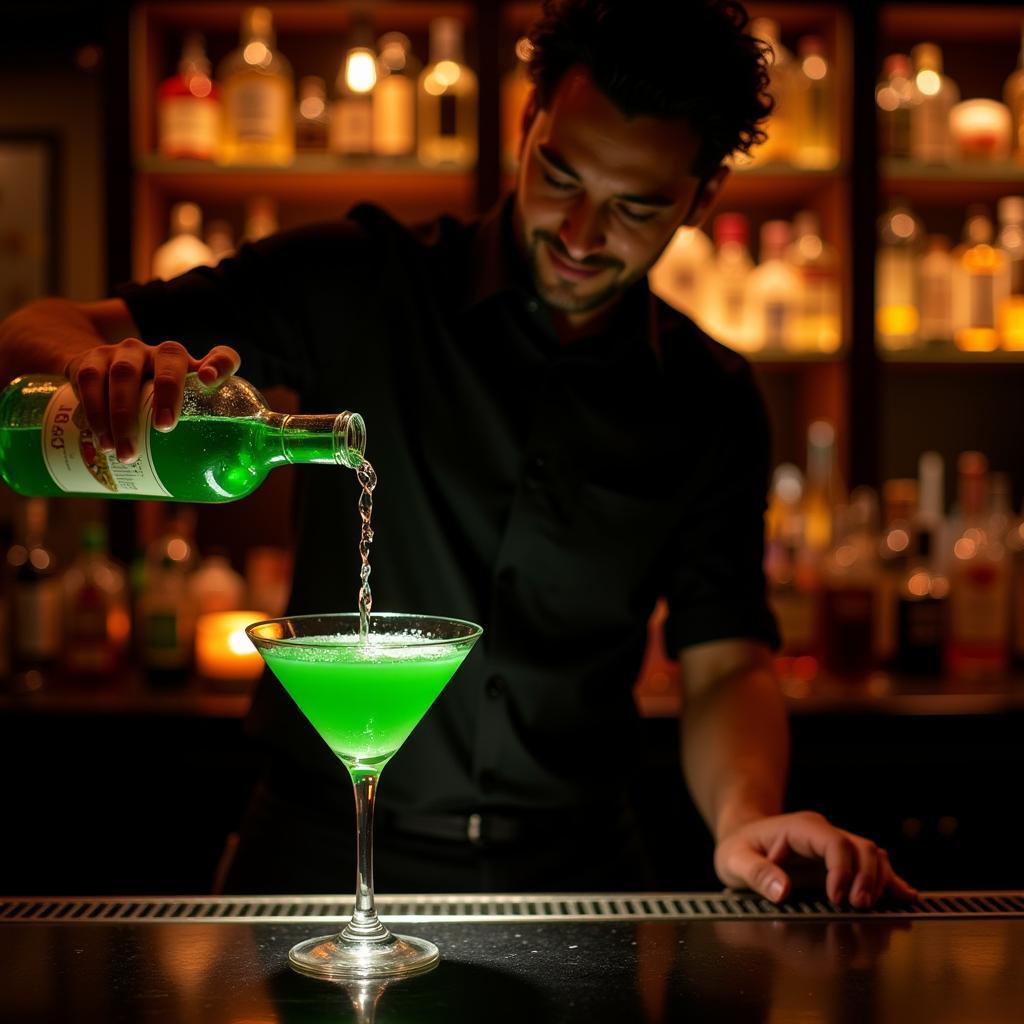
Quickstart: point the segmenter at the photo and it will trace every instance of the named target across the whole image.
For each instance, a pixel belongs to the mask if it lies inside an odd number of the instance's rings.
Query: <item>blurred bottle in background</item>
[[[964,242],[955,252],[957,267],[954,291],[954,340],[959,349],[970,352],[989,352],[999,348],[999,337],[996,327],[996,311],[999,304],[999,288],[1003,278],[1005,258],[1002,252],[993,246],[993,224],[984,205],[971,205],[964,230]]]
[[[794,65],[792,84],[793,135],[795,141],[793,161],[797,166],[810,169],[828,169],[837,165],[839,157],[837,126],[839,122],[834,77],[823,40],[817,36],[803,36],[798,43],[798,58]]]
[[[225,553],[218,551],[211,551],[202,561],[189,582],[189,589],[196,616],[208,613],[239,610],[246,608],[246,587],[244,579],[232,567]]]
[[[940,347],[949,348],[953,342],[953,296],[954,262],[949,239],[943,235],[928,235],[919,270],[919,297],[920,305],[919,330],[920,340],[924,345],[934,348]]]
[[[128,591],[124,569],[107,554],[107,530],[100,522],[86,523],[81,536],[81,553],[69,566],[63,578],[63,639],[62,666],[70,681],[78,685],[113,686],[117,671],[122,668],[130,637],[130,616]]]
[[[198,205],[189,201],[172,205],[170,215],[170,234],[168,240],[157,248],[153,258],[152,277],[168,280],[199,266],[213,266],[216,261],[210,248],[202,239],[202,214]]]
[[[917,512],[918,500],[918,485],[916,479],[888,479],[883,486],[883,522],[879,547],[879,585],[875,643],[878,659],[883,664],[891,661],[896,655],[898,643],[898,604],[901,584],[906,574],[908,559],[911,553],[912,522]]]
[[[1024,26],[1022,26],[1022,34],[1021,47],[1017,67],[1008,78],[1004,87],[1004,100],[1011,113],[1012,123],[1012,142],[1013,154],[1018,163],[1024,163]]]
[[[294,160],[294,86],[291,65],[277,49],[272,14],[267,7],[252,7],[243,11],[240,46],[219,64],[218,73],[223,109],[223,129],[219,160],[226,165],[263,164],[286,166]]]
[[[708,236],[698,228],[684,226],[677,229],[668,245],[649,273],[649,283],[652,291],[671,306],[702,324],[709,308],[713,284],[712,271],[714,260],[714,249]]]
[[[365,156],[373,151],[373,93],[377,80],[378,59],[370,44],[372,39],[368,24],[363,20],[358,20],[353,29],[349,46],[335,80],[335,97],[329,109],[328,148],[332,153],[344,156]]]
[[[463,26],[458,18],[445,16],[432,19],[430,26],[430,63],[421,73],[418,84],[418,157],[425,166],[449,165],[466,168],[475,166],[477,159],[477,126],[478,88],[476,74],[465,64]]]
[[[833,543],[833,510],[845,500],[844,488],[839,476],[835,447],[835,428],[825,420],[819,420],[809,424],[807,441],[806,485],[804,489],[802,510],[805,544],[817,559],[823,557]]]
[[[771,219],[762,225],[760,239],[760,262],[750,275],[750,299],[752,311],[752,348],[776,352],[793,351],[797,345],[795,330],[801,295],[801,275],[787,258],[787,251],[792,239],[792,228],[788,221]]]
[[[881,79],[876,88],[876,103],[878,108],[879,146],[881,155],[892,158],[907,159],[911,156],[910,138],[910,120],[914,94],[912,79],[912,65],[909,57],[904,54],[892,54],[885,59]]]
[[[380,37],[378,44],[377,82],[372,94],[372,145],[374,154],[389,157],[412,156],[416,148],[416,82],[421,67],[413,55],[409,38],[401,32],[389,32]]]
[[[205,241],[215,264],[222,259],[234,254],[235,249],[231,224],[227,221],[222,219],[213,219],[207,225]]]
[[[900,200],[894,200],[879,220],[879,245],[876,262],[876,328],[878,343],[883,350],[893,351],[910,349],[918,345],[920,321],[919,317],[918,252],[922,231],[920,222],[911,210]]]
[[[211,78],[211,67],[206,55],[203,36],[198,33],[191,33],[185,37],[177,74],[165,80],[159,87],[157,105],[158,152],[164,157],[180,159],[213,160],[217,155],[220,143],[221,125],[221,109],[218,88]]]
[[[1024,351],[1024,196],[1005,196],[998,201],[997,210],[1000,226],[998,246],[1003,258],[1003,281],[999,284],[997,318],[999,335],[1003,348],[1014,351]]]
[[[248,242],[254,242],[274,234],[279,228],[277,201],[268,196],[252,196],[246,201],[243,241]]]
[[[834,353],[840,348],[841,339],[840,296],[838,257],[833,247],[824,242],[821,233],[819,216],[813,210],[803,210],[797,213],[793,223],[793,241],[787,249],[788,260],[798,271],[800,283],[798,293],[799,297],[793,328],[792,349],[802,352]]]
[[[296,150],[302,152],[325,152],[327,148],[329,121],[325,80],[318,76],[304,76],[299,83],[299,96],[295,114],[295,138]]]
[[[741,213],[722,213],[715,218],[713,228],[715,243],[713,286],[710,290],[706,320],[711,334],[739,351],[750,351],[754,349],[748,292],[753,263],[748,246],[749,220]]]
[[[932,43],[920,43],[910,52],[914,70],[912,102],[910,113],[910,146],[912,158],[923,163],[948,165],[954,157],[954,145],[949,123],[951,109],[959,100],[959,90],[956,84],[943,73],[943,60],[941,48]]]
[[[502,166],[509,170],[517,168],[522,134],[522,120],[532,88],[527,68],[532,51],[532,44],[526,36],[517,39],[514,49],[516,63],[503,77],[501,83],[501,144]]]

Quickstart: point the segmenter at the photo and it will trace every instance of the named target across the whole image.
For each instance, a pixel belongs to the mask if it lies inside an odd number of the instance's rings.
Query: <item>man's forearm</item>
[[[18,375],[29,373],[62,373],[70,360],[87,349],[104,343],[107,339],[100,334],[90,317],[75,303],[64,299],[50,298],[32,302],[0,322],[0,388]]]
[[[789,729],[784,701],[772,669],[765,667],[744,668],[684,698],[681,727],[684,774],[693,799],[717,841],[742,824],[758,818],[782,813],[789,756]]]

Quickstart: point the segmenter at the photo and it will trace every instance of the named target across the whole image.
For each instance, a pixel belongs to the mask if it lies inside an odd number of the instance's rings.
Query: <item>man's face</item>
[[[563,75],[547,109],[537,110],[525,133],[516,190],[516,224],[519,241],[527,257],[539,296],[574,323],[581,323],[616,299],[624,289],[647,273],[681,223],[691,220],[701,192],[701,182],[691,171],[701,142],[684,121],[643,116],[628,118],[596,87],[586,69],[576,66]]]

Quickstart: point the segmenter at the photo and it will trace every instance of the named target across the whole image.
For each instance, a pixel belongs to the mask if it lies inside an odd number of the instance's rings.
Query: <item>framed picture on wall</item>
[[[59,290],[58,269],[58,143],[54,137],[41,134],[16,134],[0,133],[0,319],[32,298],[55,293]]]

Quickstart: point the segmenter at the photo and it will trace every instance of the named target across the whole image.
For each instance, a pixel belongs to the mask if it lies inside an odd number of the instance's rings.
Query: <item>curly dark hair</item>
[[[564,73],[574,65],[584,65],[600,89],[624,114],[686,119],[702,139],[696,173],[708,176],[731,152],[747,153],[766,138],[762,124],[772,111],[773,101],[768,91],[771,48],[745,31],[750,20],[743,5],[735,0],[545,0],[542,13],[528,35],[533,48],[528,67],[541,107],[546,109]]]

